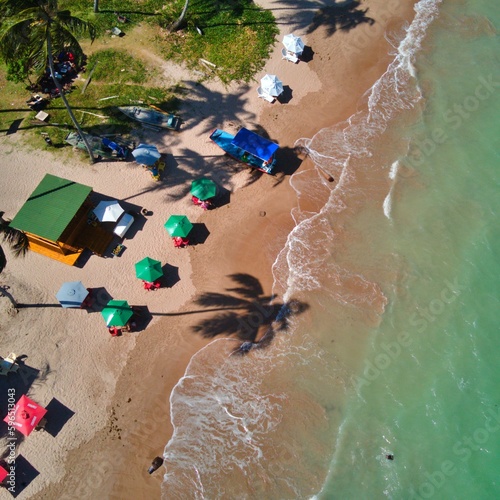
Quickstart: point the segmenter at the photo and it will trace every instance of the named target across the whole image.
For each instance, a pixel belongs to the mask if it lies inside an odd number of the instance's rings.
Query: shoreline
[[[96,493],[105,498],[156,498],[160,496],[163,468],[150,476],[147,469],[153,458],[160,455],[173,432],[169,412],[169,396],[173,388],[184,374],[191,357],[211,341],[191,332],[191,327],[211,317],[208,311],[194,312],[193,301],[197,294],[205,292],[219,293],[231,286],[230,274],[240,273],[249,274],[258,280],[266,297],[273,293],[272,265],[294,224],[290,211],[297,203],[287,175],[278,185],[275,178],[264,175],[255,183],[245,186],[247,174],[238,174],[238,180],[228,205],[206,213],[190,212],[211,231],[204,244],[189,249],[180,258],[179,265],[190,265],[190,273],[181,277],[190,283],[183,292],[183,304],[164,313],[165,318],[156,319],[147,330],[138,334],[126,355],[104,419],[106,423],[91,439],[69,452],[64,462],[66,476],[37,493],[37,498],[93,498]],[[360,99],[386,69],[389,60],[388,44],[377,25],[378,34],[365,38],[373,42],[366,48],[352,52],[352,36],[356,30],[340,33],[337,39],[328,37],[324,27],[303,36],[315,53],[312,61],[296,65],[280,60],[280,37],[265,72],[289,76],[287,83],[304,94],[285,105],[260,102],[253,88],[247,89],[248,107],[259,115],[248,114],[248,125],[256,124],[285,150],[286,159],[292,158],[295,141],[302,137],[311,137],[320,129],[346,119],[355,112]],[[371,16],[383,15],[387,7],[380,0],[366,2]],[[308,158],[295,163],[300,171],[313,169],[314,165]],[[407,5],[399,7],[403,17],[413,13],[414,2],[409,0]],[[396,17],[387,17],[383,24],[400,24]],[[204,151],[214,154],[218,151],[209,144],[204,146]],[[357,28],[370,31],[374,26],[363,25]],[[167,164],[176,157],[175,152],[168,155]],[[335,56],[340,56],[335,64],[328,64]],[[304,79],[305,73],[311,80],[310,87]],[[270,2],[260,2],[272,9]]]
[[[388,45],[382,35],[378,46],[365,54],[363,60],[351,68],[349,79],[342,78],[334,68],[327,71],[322,71],[321,63],[336,47],[330,47],[321,34],[307,35],[307,41],[324,50],[327,55],[316,58],[307,64],[315,74],[322,74],[319,78],[324,83],[335,79],[339,89],[350,89],[349,99],[342,99],[342,106],[334,106],[336,98],[327,106],[322,106],[322,99],[318,99],[317,92],[307,92],[300,100],[300,105],[280,107],[280,120],[285,116],[286,127],[276,123],[278,119],[273,106],[263,106],[258,122],[280,146],[293,149],[296,140],[302,137],[310,137],[323,128],[344,120],[356,112],[359,101],[383,73],[392,58],[387,51]],[[221,266],[229,273],[233,270],[239,272],[249,271],[258,274],[265,291],[271,296],[273,281],[271,268],[278,253],[284,245],[289,232],[294,226],[290,211],[296,203],[295,194],[289,185],[287,180],[277,188],[270,186],[270,178],[264,176],[261,181],[268,181],[269,192],[264,188],[260,191],[254,186],[246,187],[233,195],[239,205],[252,207],[253,213],[245,215],[238,223],[245,227],[248,239],[243,238],[234,246],[223,246],[227,257],[226,264]],[[152,476],[148,476],[143,466],[138,487],[135,481],[123,481],[124,477],[109,490],[110,498],[121,498],[132,491],[134,496],[146,498],[157,497],[160,493],[164,470],[160,469]],[[162,455],[163,447],[171,437],[172,427],[170,421],[160,424],[149,432],[152,439],[160,440],[162,446],[157,455]],[[209,281],[202,260],[193,261],[193,271],[195,278],[195,289],[200,290]],[[139,467],[155,457],[150,448],[149,454],[142,454],[139,460],[133,451],[125,461],[128,467],[132,462]],[[275,54],[266,66],[266,72],[280,74],[280,66],[285,63],[275,56],[279,50],[275,48]],[[263,248],[269,249],[267,262],[260,259],[255,263],[249,256],[259,252]],[[314,165],[308,157],[302,158],[299,170],[314,169]],[[352,82],[361,67],[368,70],[363,78],[358,80],[352,92]],[[405,15],[414,14],[413,8],[414,2],[405,8]],[[306,120],[299,106],[313,109],[312,113],[306,113]],[[261,205],[257,205],[253,200],[256,195],[264,199]],[[270,239],[276,243],[271,251],[267,243]],[[258,214],[261,209],[266,211],[266,217],[260,218]],[[262,237],[261,233],[264,225],[269,237]],[[277,201],[276,190],[286,201]],[[224,239],[220,233],[211,240]],[[267,265],[269,271],[266,275],[263,265]],[[168,440],[161,440],[160,435],[166,435]],[[348,40],[343,40],[341,46],[348,44]],[[371,61],[370,55],[375,55],[375,62]],[[245,251],[240,253],[241,246],[246,246]],[[274,224],[268,222],[268,218],[273,218]],[[251,246],[244,243],[248,240],[252,241]],[[209,215],[218,216],[215,211]],[[220,291],[220,284],[216,289]]]

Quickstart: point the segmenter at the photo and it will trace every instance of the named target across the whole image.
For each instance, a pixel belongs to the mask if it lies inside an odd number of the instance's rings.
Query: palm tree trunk
[[[171,32],[175,31],[181,27],[183,25],[189,3],[189,0],[186,0],[183,9],[179,18],[171,25],[170,30]]]
[[[47,31],[47,41],[48,59],[51,76],[62,100],[74,125],[77,130],[79,135],[84,143],[90,158],[91,163],[95,163],[95,158],[91,148],[78,122],[75,117],[66,97],[63,91],[61,84],[55,76],[54,58],[53,58],[51,37],[50,32],[50,25]]]
[[[93,10],[94,8],[94,13],[97,13],[99,10],[98,0],[94,0],[94,5]]]
[[[4,285],[0,285],[0,296],[6,297],[11,303],[11,304],[16,312],[18,312],[18,308],[19,306],[12,294],[8,292],[9,286]]]

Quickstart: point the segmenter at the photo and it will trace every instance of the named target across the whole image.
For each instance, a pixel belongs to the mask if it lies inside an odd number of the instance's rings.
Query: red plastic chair
[[[189,244],[189,239],[185,238],[178,237],[174,237],[173,240],[174,243],[174,247],[179,248],[190,245]]]
[[[143,281],[143,287],[148,291],[155,290],[159,288],[160,287],[160,283],[157,281],[153,282],[149,282]]]
[[[207,210],[212,207],[210,206],[212,205],[210,201],[208,200],[201,200],[194,196],[192,196],[192,201],[194,204],[199,206],[205,210]]]
[[[108,330],[112,337],[115,337],[120,335],[121,334],[121,330],[116,327],[110,327]]]

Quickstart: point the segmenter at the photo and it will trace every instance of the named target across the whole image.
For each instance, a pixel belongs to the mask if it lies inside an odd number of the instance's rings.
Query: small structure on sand
[[[102,256],[110,244],[114,236],[100,225],[95,223],[89,218],[93,208],[90,198],[92,191],[91,187],[49,174],[47,173],[11,222],[10,226],[26,233],[31,250],[70,265],[74,265],[83,251],[87,248],[96,254]]]

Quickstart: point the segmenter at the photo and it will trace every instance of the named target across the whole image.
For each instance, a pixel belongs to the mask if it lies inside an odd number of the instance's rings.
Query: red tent
[[[8,475],[8,473],[7,471],[4,467],[0,466],[0,482],[1,484]]]
[[[47,410],[30,399],[27,396],[23,395],[19,400],[12,411],[8,413],[4,420],[9,425],[15,427],[18,431],[27,436],[34,430],[46,413]]]

